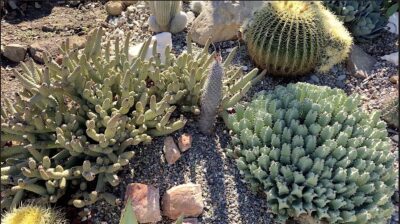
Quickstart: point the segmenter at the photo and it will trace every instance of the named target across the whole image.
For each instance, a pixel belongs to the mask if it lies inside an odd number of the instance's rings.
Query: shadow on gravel
[[[35,1],[30,0],[18,0],[17,3],[18,8],[14,10],[9,10],[9,12],[3,16],[2,20],[3,19],[7,22],[11,24],[18,24],[25,21],[31,21],[42,18],[43,17],[49,16],[51,13],[53,8],[57,5],[56,0],[48,0],[36,1],[36,2],[40,3],[40,8],[35,8]]]

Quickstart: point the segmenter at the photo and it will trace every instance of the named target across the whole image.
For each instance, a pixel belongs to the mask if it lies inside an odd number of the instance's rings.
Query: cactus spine
[[[54,209],[42,206],[30,205],[24,205],[18,208],[14,208],[10,211],[3,214],[2,221],[3,224],[64,224],[68,223],[64,217],[64,214]]]
[[[289,76],[305,74],[315,68],[323,72],[327,71],[331,67],[345,58],[349,52],[352,40],[349,34],[339,21],[333,15],[329,16],[325,14],[332,14],[327,10],[318,2],[277,1],[265,3],[263,7],[255,12],[253,18],[246,22],[242,29],[244,33],[244,38],[248,48],[249,54],[258,67],[265,68],[273,75],[282,75]],[[335,50],[324,50],[333,42],[341,42],[334,45]],[[320,62],[320,58],[325,59]]]
[[[167,32],[176,33],[182,31],[185,27],[187,22],[187,18],[185,13],[181,12],[181,1],[147,1],[152,15],[149,18],[149,24],[151,29],[155,32]]]
[[[216,118],[222,97],[222,83],[224,72],[223,67],[221,62],[222,58],[218,53],[216,59],[213,64],[204,86],[200,104],[201,104],[201,111],[199,123],[201,132],[205,134],[210,134],[213,128],[214,123]]]

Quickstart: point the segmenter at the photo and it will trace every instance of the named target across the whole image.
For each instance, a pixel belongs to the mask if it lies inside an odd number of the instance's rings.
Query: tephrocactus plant
[[[7,209],[20,203],[26,191],[40,196],[38,203],[55,203],[70,190],[71,198],[69,203],[77,207],[83,207],[102,199],[112,204],[119,204],[119,198],[105,191],[106,183],[116,187],[120,181],[117,172],[127,165],[134,154],[128,147],[150,142],[153,136],[167,135],[183,127],[186,121],[182,114],[178,119],[171,117],[177,106],[183,111],[199,114],[200,95],[214,55],[208,55],[208,46],[200,53],[193,53],[188,42],[188,51],[176,57],[172,53],[169,46],[165,52],[165,62],[161,63],[160,55],[156,53],[156,43],[153,47],[153,58],[145,59],[151,38],[144,43],[139,55],[131,61],[128,58],[128,49],[131,39],[129,33],[124,40],[106,41],[103,36],[104,32],[100,28],[90,36],[83,50],[69,49],[68,40],[62,47],[64,57],[61,66],[46,56],[44,69],[37,68],[33,63],[22,64],[24,73],[14,72],[24,89],[16,95],[16,103],[8,102],[6,106],[1,108],[1,178],[2,196],[1,207]],[[221,109],[234,105],[249,89],[252,83],[262,77],[266,72],[257,75],[257,68],[242,78],[242,72],[228,67],[236,50],[228,56],[223,65],[226,67]]]
[[[397,94],[398,93],[395,93],[390,95],[385,99],[384,104],[382,111],[382,116],[385,121],[390,125],[396,128],[399,128],[399,98]]]
[[[266,68],[269,74],[291,76],[305,74],[316,68],[321,72],[326,72],[334,65],[344,60],[347,56],[350,50],[352,42],[351,36],[339,20],[330,12],[323,7],[320,2],[282,1],[274,1],[265,3],[261,9],[256,10],[252,18],[244,24],[242,29],[249,54],[259,68]]]
[[[150,29],[154,32],[166,32],[177,33],[183,30],[186,26],[187,20],[187,16],[181,9],[181,1],[148,1],[147,3],[149,6],[151,14],[148,20],[149,25]]]
[[[395,157],[390,151],[390,145],[385,122],[381,121],[379,111],[368,114],[359,110],[359,99],[352,96],[348,97],[342,90],[302,83],[288,85],[287,87],[279,86],[272,92],[259,94],[251,103],[235,105],[233,114],[225,114],[224,118],[233,135],[232,139],[233,149],[228,150],[229,154],[235,158],[239,169],[253,189],[260,189],[265,193],[271,210],[282,223],[289,219],[295,219],[303,223],[384,223],[391,216],[393,208],[391,197],[395,191],[396,175],[393,165]]]

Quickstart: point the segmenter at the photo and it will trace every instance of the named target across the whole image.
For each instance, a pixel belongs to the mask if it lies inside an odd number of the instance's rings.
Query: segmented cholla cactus
[[[2,221],[3,224],[64,224],[68,223],[64,216],[64,214],[52,208],[48,207],[33,205],[24,205],[18,208],[14,208],[10,211],[3,214]]]
[[[387,97],[384,103],[384,106],[382,110],[382,116],[385,121],[390,125],[396,128],[399,128],[399,98],[397,94],[397,93],[393,94],[392,94]]]
[[[168,46],[165,53],[165,63],[161,63],[160,55],[156,53],[156,43],[153,47],[153,57],[145,60],[151,38],[144,43],[139,55],[129,62],[128,50],[131,39],[129,33],[124,40],[117,38],[114,42],[103,38],[104,31],[98,29],[90,36],[83,50],[69,49],[68,41],[62,45],[63,59],[61,66],[45,55],[45,69],[38,69],[32,61],[27,64],[22,64],[23,73],[15,72],[16,76],[24,87],[23,91],[16,94],[16,102],[12,103],[6,100],[6,106],[1,108],[1,181],[2,195],[1,208],[9,208],[19,204],[27,190],[40,196],[37,203],[54,203],[70,189],[76,190],[68,202],[79,208],[103,199],[112,204],[119,204],[119,198],[105,191],[106,183],[116,187],[120,181],[117,174],[134,155],[129,146],[150,142],[153,136],[167,135],[183,127],[187,120],[181,115],[178,119],[171,117],[177,106],[183,111],[199,112],[199,100],[206,75],[213,58],[206,49],[196,54],[192,52],[189,44],[188,52],[175,57]],[[223,91],[223,102],[228,106],[236,103],[250,87],[253,79],[257,74],[255,70],[243,77],[232,68],[227,68],[226,81]],[[223,64],[227,66],[233,55],[231,54]],[[262,77],[262,72],[254,81]]]
[[[187,19],[187,15],[181,11],[181,1],[148,1],[149,9],[150,7],[151,14],[148,20],[149,25],[150,29],[154,32],[166,32],[177,33],[181,31],[186,27]]]
[[[338,19],[318,2],[284,1],[266,2],[261,9],[256,10],[252,18],[243,25],[242,30],[249,54],[259,68],[266,68],[268,72],[274,75],[282,75],[289,76],[305,74],[316,68],[321,72],[326,72],[334,65],[344,60],[347,56],[350,50],[352,42],[351,36]]]
[[[355,97],[348,97],[342,90],[302,83],[295,83],[284,87],[279,85],[273,92],[261,93],[249,104],[239,104],[234,108],[235,114],[225,114],[224,118],[233,135],[232,140],[234,147],[227,152],[235,158],[239,169],[253,189],[261,189],[265,192],[271,209],[281,223],[289,219],[301,220],[301,223],[384,223],[391,215],[393,207],[390,199],[394,192],[397,174],[393,166],[395,156],[390,152],[390,146],[385,123],[379,119],[379,111],[368,114],[359,109],[359,99]]]
[[[222,59],[220,55],[217,54],[214,62],[211,67],[212,67],[205,83],[201,99],[201,116],[199,122],[201,132],[205,134],[211,134],[215,120],[217,115],[221,100],[222,96],[222,83],[224,71],[221,63]]]

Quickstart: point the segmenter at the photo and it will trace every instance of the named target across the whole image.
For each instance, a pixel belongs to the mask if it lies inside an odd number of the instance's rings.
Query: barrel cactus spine
[[[265,3],[262,8],[255,11],[253,17],[246,21],[241,28],[248,50],[250,56],[258,67],[267,69],[270,74],[277,75],[290,76],[306,74],[316,68],[321,72],[325,72],[330,69],[333,65],[345,59],[350,50],[352,40],[350,35],[336,18],[318,2],[280,1]],[[332,42],[336,43],[333,47],[326,49]]]

